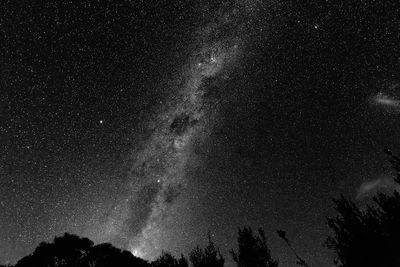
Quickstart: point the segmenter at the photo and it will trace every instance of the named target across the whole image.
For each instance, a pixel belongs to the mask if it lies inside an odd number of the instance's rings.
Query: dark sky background
[[[347,0],[327,1],[259,1],[255,0],[221,1],[160,0],[154,1],[63,1],[1,1],[0,10],[0,263],[15,261],[31,252],[39,244],[65,232],[86,236],[97,242],[112,242],[127,249],[119,236],[135,239],[134,230],[120,231],[118,240],[110,233],[109,220],[140,229],[148,216],[147,209],[157,196],[163,195],[163,215],[155,222],[157,246],[141,256],[151,258],[163,249],[185,254],[197,244],[204,244],[209,230],[227,258],[229,248],[236,248],[237,226],[264,227],[270,242],[273,256],[279,258],[282,266],[294,266],[295,258],[275,234],[276,229],[284,229],[299,252],[313,266],[332,266],[331,253],[321,245],[330,232],[325,223],[326,216],[335,215],[331,198],[344,194],[362,205],[376,189],[392,186],[389,165],[383,151],[387,147],[400,152],[400,5],[400,1]],[[180,107],[180,88],[190,66],[197,63],[195,54],[209,46],[221,47],[221,54],[230,54],[222,70],[201,80],[210,100],[202,126],[187,126],[189,130],[207,132],[190,143],[190,151],[185,154],[185,172],[181,181],[161,180],[171,191],[154,190],[153,183],[143,175],[138,186],[133,181],[134,159],[152,145],[152,133],[162,132],[164,123],[156,119],[172,107]],[[135,194],[152,200],[137,203],[132,200],[126,214],[121,199]],[[231,43],[240,43],[238,57],[228,53]],[[169,140],[171,133],[161,139]],[[229,22],[223,22],[227,13]]]

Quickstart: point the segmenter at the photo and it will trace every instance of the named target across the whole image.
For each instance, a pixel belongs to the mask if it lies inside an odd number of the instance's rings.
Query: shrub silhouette
[[[400,266],[400,195],[396,190],[390,195],[386,195],[382,193],[378,193],[373,199],[373,204],[362,211],[354,202],[342,197],[334,201],[339,216],[328,218],[327,223],[329,227],[333,230],[333,235],[328,237],[326,241],[326,245],[335,252],[335,264],[343,267],[362,266],[366,267],[371,266]],[[397,173],[397,177],[394,182],[399,182],[400,160],[389,151],[387,152],[391,157],[391,162]]]
[[[208,235],[208,245],[203,249],[198,246],[193,250],[191,252],[189,256],[191,262],[193,266],[194,267],[223,267],[225,262],[224,258],[221,254],[218,248],[216,248],[212,240],[210,235]]]
[[[186,258],[182,255],[181,256],[179,259],[177,259],[169,253],[163,251],[159,258],[158,258],[153,262],[151,264],[152,267],[188,267],[188,262]]]
[[[258,231],[258,236],[254,236],[252,229],[249,227],[245,227],[242,229],[239,228],[238,233],[238,245],[239,249],[237,253],[233,250],[230,251],[231,254],[238,267],[274,267],[278,266],[278,261],[274,260],[271,256],[267,243],[264,231],[260,228]]]

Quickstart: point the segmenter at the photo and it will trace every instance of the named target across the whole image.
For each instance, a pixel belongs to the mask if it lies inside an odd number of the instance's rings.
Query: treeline
[[[198,246],[191,251],[188,260],[183,254],[178,258],[167,252],[163,252],[155,261],[149,262],[135,256],[129,252],[119,249],[108,243],[96,245],[90,240],[86,238],[82,238],[71,234],[65,233],[62,237],[56,237],[52,243],[43,242],[38,246],[32,254],[25,257],[18,261],[14,266],[17,267],[55,267],[59,266],[78,267],[189,267],[189,261],[192,267],[223,267],[225,264],[225,259],[217,248],[209,235],[207,246],[203,247]],[[234,260],[239,266],[268,266],[273,267],[278,266],[278,262],[272,259],[268,247],[264,233],[261,228],[257,234],[254,234],[251,228],[246,227],[239,230],[239,248],[237,252],[232,250],[231,253]]]
[[[326,240],[325,246],[333,251],[335,256],[332,260],[336,266],[345,267],[400,267],[400,193],[394,190],[391,194],[378,193],[372,199],[371,203],[363,208],[359,208],[356,203],[342,196],[334,201],[335,207],[338,215],[327,219],[327,224],[333,233]],[[88,239],[66,233],[60,237],[56,237],[52,243],[42,242],[33,253],[19,260],[13,267],[55,267],[59,266],[72,267],[186,267],[224,267],[225,259],[213,242],[209,234],[208,244],[204,247],[198,246],[192,250],[187,258],[183,255],[177,258],[167,252],[163,252],[155,261],[149,262],[134,256],[130,252],[121,250],[107,243],[96,245]],[[261,228],[255,233],[248,227],[238,229],[238,251],[231,250],[230,255],[238,267],[275,267],[279,266],[278,260],[272,257],[264,232]],[[278,229],[277,234],[288,246],[296,258],[296,264],[300,266],[311,267],[307,261],[300,256],[292,246],[284,231]],[[386,153],[390,156],[390,161],[396,173],[394,181],[400,187],[400,158],[387,149]]]

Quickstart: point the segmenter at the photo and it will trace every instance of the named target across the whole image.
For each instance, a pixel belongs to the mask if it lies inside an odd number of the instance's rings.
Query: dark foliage
[[[232,256],[238,267],[274,267],[278,266],[278,261],[274,260],[271,256],[267,243],[264,231],[260,228],[258,231],[258,235],[254,235],[252,229],[249,227],[245,227],[242,229],[239,228],[238,233],[238,240],[239,252],[231,251]]]
[[[198,246],[190,253],[190,260],[193,266],[194,267],[223,267],[225,262],[224,258],[221,254],[218,248],[216,248],[212,240],[210,234],[208,237],[208,245],[203,249]]]
[[[361,210],[354,202],[343,197],[334,200],[338,216],[332,218],[328,218],[327,223],[334,233],[326,239],[326,246],[335,252],[335,265],[342,267],[370,267],[382,266],[389,267],[400,266],[400,193],[395,191],[391,194],[378,193],[372,200],[372,204]],[[121,250],[107,243],[96,245],[89,239],[66,233],[62,236],[56,237],[52,243],[41,242],[33,253],[19,260],[14,267],[123,267],[189,267],[188,261],[183,255],[178,259],[169,253],[163,252],[160,257],[151,263],[134,256],[129,252]],[[278,261],[272,258],[264,232],[261,227],[255,235],[249,226],[238,230],[238,251],[231,250],[231,254],[238,267],[278,267]],[[225,260],[209,235],[208,245],[204,248],[197,247],[190,253],[189,258],[193,267],[224,267]],[[391,151],[387,151],[396,174],[395,182],[400,184],[400,158],[394,155]],[[286,231],[278,230],[277,233],[280,238],[285,241],[296,256],[298,265],[309,266],[295,251],[286,235]],[[0,265],[0,267],[13,267],[9,265]]]
[[[181,256],[179,259],[177,259],[169,253],[167,252],[162,252],[161,256],[158,258],[153,262],[151,264],[152,267],[188,267],[188,262],[186,258],[182,255]]]
[[[36,248],[32,255],[29,255],[21,259],[16,265],[16,267],[35,266],[83,266],[86,258],[89,252],[93,245],[93,242],[88,239],[65,233],[62,237],[56,237],[53,243],[49,243],[43,242]]]
[[[66,233],[63,236],[55,238],[53,243],[42,242],[35,250],[32,254],[25,257],[18,261],[15,267],[57,267],[55,266],[72,267],[80,266],[87,267],[111,267],[115,266],[128,267],[148,267],[148,262],[134,256],[130,253],[126,251],[122,251],[114,247],[110,244],[101,244],[93,247],[93,242],[86,238],[81,238],[77,236]]]
[[[147,267],[150,265],[145,261],[132,255],[130,252],[121,250],[112,246],[111,244],[105,243],[106,244],[101,244],[93,247],[90,252],[87,258],[87,263],[89,263],[84,266],[108,267],[114,266],[123,267]]]
[[[371,266],[400,266],[400,195],[396,190],[392,195],[387,195],[380,193],[373,198],[373,204],[362,210],[353,202],[343,197],[334,201],[337,210],[340,215],[333,218],[328,218],[327,224],[333,231],[333,236],[328,237],[326,242],[327,246],[335,252],[336,256],[335,263],[339,266],[347,267],[360,266],[366,267]],[[399,158],[388,152],[391,157],[392,164],[397,173],[397,177],[394,181],[399,182],[400,162]]]

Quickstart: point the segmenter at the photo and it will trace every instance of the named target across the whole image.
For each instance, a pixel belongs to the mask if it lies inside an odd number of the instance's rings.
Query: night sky
[[[274,257],[278,258],[282,266],[294,266],[295,258],[274,232],[284,228],[297,251],[313,266],[332,266],[332,256],[322,244],[330,232],[325,223],[326,217],[334,215],[332,198],[343,194],[363,205],[378,189],[394,187],[389,164],[383,151],[387,147],[400,153],[400,2],[364,0],[263,0],[223,0],[39,1],[5,0],[0,6],[0,263],[11,263],[32,252],[41,241],[49,241],[65,232],[86,236],[96,242],[109,242],[148,260],[154,259],[163,250],[186,254],[198,244],[204,245],[209,231],[231,265],[228,249],[236,248],[237,226],[264,227]]]

